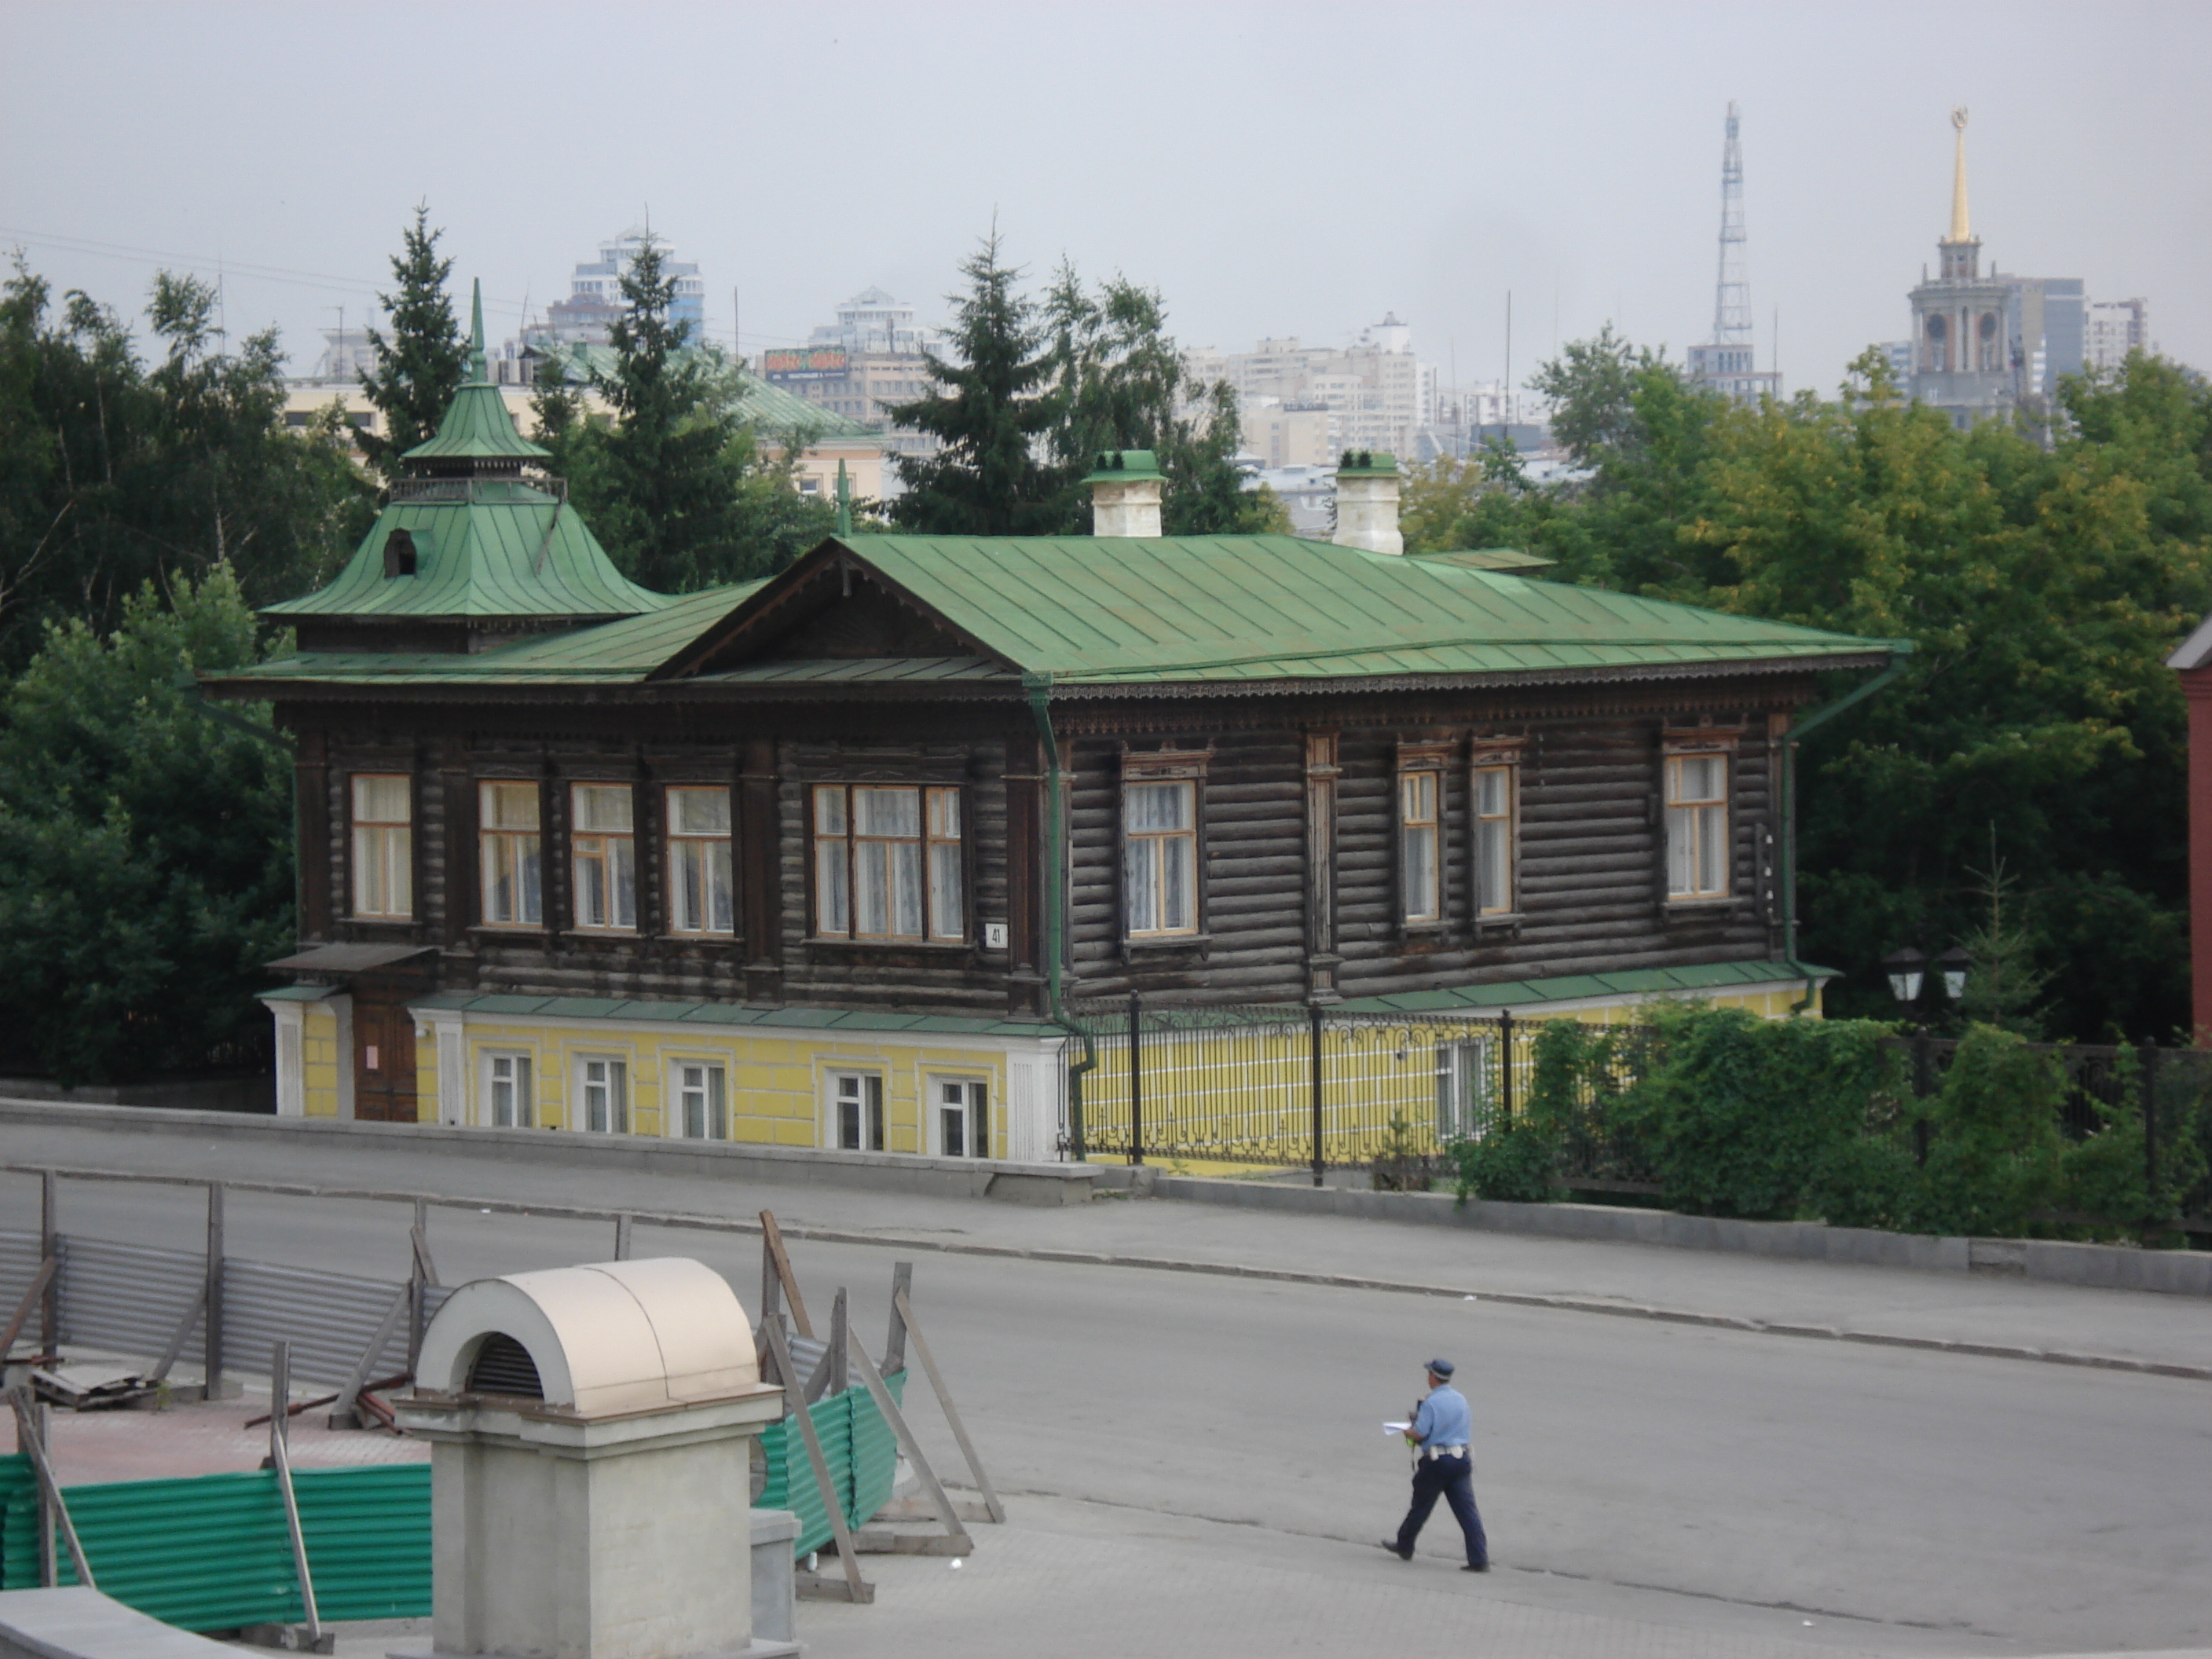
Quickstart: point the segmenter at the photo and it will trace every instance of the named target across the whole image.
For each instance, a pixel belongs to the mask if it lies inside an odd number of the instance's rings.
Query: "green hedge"
[[[2200,1092],[2181,1079],[2160,1088],[2160,1191],[2146,1190],[2142,1113],[2129,1109],[2102,1115],[2096,1132],[2069,1140],[2060,1127],[2067,1081],[2061,1060],[1995,1027],[1971,1026],[1937,1091],[1925,1101],[1913,1097],[1908,1055],[1882,1044],[1893,1028],[1878,1022],[1759,1018],[1741,1010],[1670,1004],[1654,1007],[1648,1026],[1607,1029],[1563,1019],[1547,1023],[1534,1041],[1519,1109],[1486,1136],[1453,1146],[1460,1196],[1537,1202],[1565,1195],[1567,1168],[1656,1182],[1663,1206],[1686,1213],[1982,1236],[2135,1237],[2143,1218],[2169,1216],[2205,1182],[2212,1115]],[[2123,1092],[2134,1097],[2136,1061],[2130,1052],[2121,1058]],[[2053,1221],[2053,1213],[2106,1217],[2102,1222]]]

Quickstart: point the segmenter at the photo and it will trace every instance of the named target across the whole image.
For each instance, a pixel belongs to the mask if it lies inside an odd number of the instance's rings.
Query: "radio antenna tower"
[[[1738,106],[1733,100],[1728,104],[1722,171],[1722,207],[1713,327],[1711,343],[1690,347],[1688,368],[1692,379],[1747,404],[1781,394],[1779,370],[1758,372],[1746,258],[1747,237],[1743,204],[1743,173]]]
[[[1722,172],[1722,204],[1713,343],[1750,347],[1753,343],[1746,254],[1747,235],[1742,200],[1743,174],[1738,106],[1732,100],[1728,106]]]

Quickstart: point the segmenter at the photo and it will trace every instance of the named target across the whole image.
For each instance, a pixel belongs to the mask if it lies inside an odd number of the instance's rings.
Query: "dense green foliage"
[[[388,314],[392,331],[388,337],[371,324],[367,332],[376,366],[362,377],[364,393],[380,415],[380,429],[360,431],[356,438],[369,462],[388,475],[396,471],[398,457],[434,435],[466,371],[469,347],[454,313],[447,286],[453,261],[438,257],[435,246],[442,232],[427,227],[427,205],[418,205],[414,225],[404,234],[403,250],[391,260],[398,291],[377,296]]]
[[[292,763],[284,748],[209,718],[174,682],[183,672],[228,669],[257,660],[256,623],[230,567],[218,563],[201,581],[173,575],[166,607],[149,584],[124,602],[120,626],[104,638],[82,621],[49,627],[43,646],[0,704],[0,1005],[9,1009],[7,1061],[35,1064],[68,1082],[97,1081],[199,1064],[223,1044],[266,1033],[268,1018],[251,994],[267,981],[259,965],[283,953],[293,938]],[[265,726],[266,714],[253,710],[240,717]]]
[[[1167,332],[1163,296],[1117,276],[1094,290],[1065,264],[1042,302],[1019,292],[1020,271],[1002,263],[994,234],[961,268],[970,286],[954,296],[953,357],[931,360],[928,373],[939,389],[890,411],[897,423],[937,436],[942,447],[933,458],[898,460],[907,492],[890,507],[901,527],[936,534],[1088,534],[1091,500],[1080,483],[1103,450],[1151,449],[1166,477],[1162,527],[1168,535],[1240,533],[1288,529],[1287,514],[1269,494],[1243,490],[1234,461],[1242,438],[1233,391],[1224,383],[1203,387],[1192,380],[1177,343]]]
[[[1977,876],[2000,858],[2017,880],[2025,972],[2049,975],[2044,1024],[2055,1036],[2163,1037],[2186,1028],[2184,700],[2163,656],[2212,605],[2212,386],[2166,361],[2136,355],[2119,372],[2067,381],[2049,445],[2039,430],[1986,422],[1962,433],[1940,413],[1901,400],[1880,356],[1869,353],[1839,396],[1741,409],[1686,384],[1676,368],[1608,334],[1570,348],[1533,381],[1556,402],[1555,428],[1586,474],[1566,487],[1535,487],[1504,449],[1428,470],[1410,483],[1404,520],[1410,549],[1520,545],[1558,560],[1557,577],[1917,645],[1901,679],[1808,739],[1800,784],[1802,956],[1848,971],[1831,1000],[1840,1013],[1889,1012],[1878,959],[1905,943],[1936,954],[1985,921]]]
[[[648,238],[619,278],[626,309],[610,331],[614,367],[586,380],[611,407],[609,419],[591,419],[568,361],[555,355],[543,359],[533,407],[552,469],[568,479],[572,501],[624,574],[657,592],[686,592],[773,574],[835,529],[835,504],[799,495],[793,474],[810,434],[766,434],[744,417],[744,375],[716,350],[690,341],[688,323],[672,315],[677,289],[659,245]]]
[[[1981,1236],[2130,1236],[2142,1224],[2205,1202],[2212,1078],[2193,1067],[2165,1078],[2158,1092],[2161,1149],[2158,1193],[2148,1190],[2135,1057],[2124,1055],[2118,1084],[2130,1105],[2107,1111],[2085,1098],[2098,1120],[2094,1132],[2069,1136],[2062,1127],[2069,1086],[2061,1060],[2007,1030],[1972,1024],[1932,1095],[1915,1098],[1909,1056],[1881,1042],[1893,1028],[1870,1020],[1761,1020],[1744,1010],[1658,1004],[1644,1027],[1605,1028],[1563,1018],[1545,1023],[1532,1045],[1526,1094],[1510,1119],[1450,1148],[1462,1195],[1533,1202],[1561,1196],[1589,1174],[1655,1182],[1666,1207],[1690,1213]]]
[[[100,634],[120,625],[125,604],[149,582],[165,592],[228,561],[247,601],[259,605],[307,591],[331,577],[365,531],[373,510],[368,480],[349,460],[334,416],[296,434],[283,426],[282,352],[274,330],[252,335],[234,356],[220,350],[213,289],[189,276],[157,276],[148,310],[159,360],[147,367],[118,316],[82,292],[69,292],[53,316],[46,284],[19,263],[0,289],[0,674],[19,671],[51,624],[81,621]]]

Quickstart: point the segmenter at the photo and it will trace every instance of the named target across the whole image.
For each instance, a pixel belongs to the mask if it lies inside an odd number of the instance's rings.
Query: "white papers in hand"
[[[1408,1422],[1397,1422],[1385,1421],[1382,1425],[1382,1431],[1386,1436],[1395,1435],[1402,1435],[1410,1430],[1412,1425]]]

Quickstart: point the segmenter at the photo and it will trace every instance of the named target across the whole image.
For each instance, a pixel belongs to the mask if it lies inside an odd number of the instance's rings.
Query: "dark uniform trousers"
[[[1465,1537],[1469,1565],[1487,1565],[1486,1540],[1472,1491],[1472,1464],[1468,1454],[1419,1458],[1414,1466],[1411,1504],[1397,1536],[1399,1553],[1410,1556],[1419,1534],[1428,1519],[1439,1496],[1444,1497]]]

